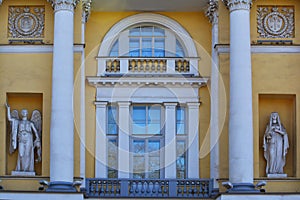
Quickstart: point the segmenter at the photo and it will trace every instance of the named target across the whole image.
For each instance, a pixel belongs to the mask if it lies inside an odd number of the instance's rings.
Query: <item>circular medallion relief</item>
[[[266,17],[264,19],[264,26],[266,31],[270,34],[275,35],[279,35],[283,33],[287,30],[288,26],[288,21],[286,17],[282,14],[278,12],[273,12],[266,15]]]
[[[26,36],[26,35],[30,35],[37,31],[38,27],[38,20],[36,16],[34,14],[30,13],[22,13],[16,17],[15,22],[15,27],[17,32],[19,32],[19,34]]]

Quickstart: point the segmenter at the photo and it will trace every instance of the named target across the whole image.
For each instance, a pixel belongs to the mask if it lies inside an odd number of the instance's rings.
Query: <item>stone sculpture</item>
[[[283,167],[285,166],[286,160],[287,151],[289,147],[288,136],[286,130],[282,124],[281,123],[279,115],[277,112],[272,112],[270,116],[269,124],[267,125],[263,140],[264,156],[267,162],[266,171],[268,177],[285,177],[286,175],[283,171]]]
[[[7,111],[7,117],[10,124],[10,128],[9,132],[10,136],[10,146],[9,151],[11,155],[18,148],[18,156],[16,168],[12,173],[12,175],[35,175],[34,168],[34,150],[36,147],[37,155],[36,162],[41,162],[41,125],[42,123],[41,114],[37,109],[32,112],[31,120],[28,120],[28,112],[25,108],[21,112],[21,120],[19,117],[18,111],[14,110],[10,113],[10,106],[6,103]]]

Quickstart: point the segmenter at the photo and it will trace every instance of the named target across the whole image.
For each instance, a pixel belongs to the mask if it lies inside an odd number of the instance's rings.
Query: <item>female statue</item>
[[[269,124],[267,126],[264,136],[263,146],[264,150],[264,156],[267,161],[266,173],[269,174],[283,174],[283,168],[285,165],[287,150],[289,147],[288,136],[286,131],[284,127],[281,123],[280,121],[279,114],[276,112],[272,112],[270,116]]]

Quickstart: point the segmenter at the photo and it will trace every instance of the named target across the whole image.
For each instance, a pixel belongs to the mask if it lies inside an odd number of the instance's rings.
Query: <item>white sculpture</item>
[[[274,174],[280,175],[281,174],[286,176],[287,175],[283,173],[283,168],[285,165],[287,150],[289,147],[288,136],[286,131],[283,125],[281,124],[279,114],[276,112],[272,112],[270,116],[269,124],[267,126],[264,136],[263,144],[264,152],[264,156],[267,162],[266,171],[266,172],[268,176]]]
[[[41,136],[41,115],[38,110],[34,110],[31,117],[30,122],[27,118],[28,112],[25,108],[21,112],[21,119],[19,119],[19,115],[17,110],[10,111],[10,106],[6,103],[8,122],[9,120],[11,125],[10,136],[10,146],[9,150],[12,154],[18,147],[18,156],[17,163],[15,171],[18,172],[34,172],[34,148],[38,149],[37,150],[37,157],[36,162],[41,162],[41,140],[40,142]]]

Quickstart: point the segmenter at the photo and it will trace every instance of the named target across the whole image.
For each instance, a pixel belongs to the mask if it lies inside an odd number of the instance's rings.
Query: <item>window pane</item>
[[[176,164],[176,168],[177,178],[186,178],[186,156],[185,145],[185,141],[177,141],[176,151],[177,157]]]
[[[131,36],[140,36],[140,27],[138,27],[130,29],[129,34]]]
[[[154,36],[165,36],[165,31],[163,29],[156,27],[154,27]]]
[[[113,57],[117,57],[119,54],[118,49],[119,51],[119,45],[118,40],[117,40],[112,47],[110,52],[109,56]]]
[[[132,120],[133,118],[133,134],[146,134],[146,106],[134,106],[133,109]]]
[[[152,55],[152,38],[143,38],[142,41],[142,56],[145,57],[151,57]]]
[[[134,141],[133,144],[133,152],[136,156],[136,154],[143,155],[145,152],[145,142],[143,141]]]
[[[140,42],[139,38],[131,38],[129,42],[129,56],[134,57],[140,56]]]
[[[118,158],[118,153],[117,140],[109,140],[108,143],[108,176],[110,178],[117,178]]]
[[[176,57],[184,57],[185,56],[184,51],[182,46],[178,40],[176,40]]]
[[[149,157],[149,167],[148,178],[156,179],[160,178],[160,157]]]
[[[158,106],[149,106],[148,109],[148,122],[152,122],[152,121],[156,122],[159,121],[160,123],[161,117],[161,108]]]
[[[112,106],[110,106],[108,107],[108,111],[107,124],[108,122],[107,130],[107,134],[116,134],[118,133],[118,129],[116,121],[117,114],[116,113],[116,107]]]
[[[155,38],[154,45],[154,56],[157,57],[164,57],[165,55],[165,43],[164,38]]]
[[[185,134],[185,109],[182,107],[177,107],[176,112],[176,133],[179,134]]]
[[[151,26],[143,26],[145,27],[141,27],[141,35],[144,36],[152,36],[153,34],[153,27]]]

